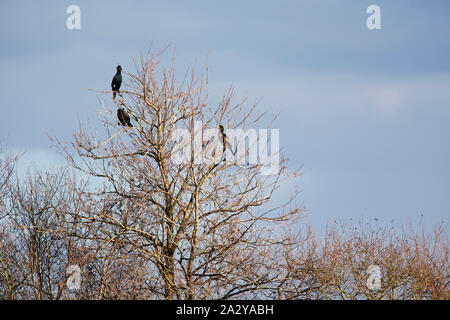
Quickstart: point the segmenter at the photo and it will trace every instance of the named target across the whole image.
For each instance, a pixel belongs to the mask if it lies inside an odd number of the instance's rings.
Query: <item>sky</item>
[[[31,164],[50,168],[62,163],[63,159],[52,147],[47,134],[54,134],[64,141],[70,141],[78,126],[78,119],[96,124],[99,105],[96,94],[86,88],[108,90],[118,62],[125,70],[133,70],[132,58],[146,52],[152,42],[155,48],[171,44],[175,48],[178,66],[188,67],[195,61],[208,61],[211,67],[209,80],[211,93],[218,96],[230,85],[235,86],[237,96],[245,95],[252,101],[262,98],[257,109],[281,114],[275,126],[280,129],[280,145],[290,160],[290,169],[303,165],[304,174],[296,181],[301,192],[299,200],[307,209],[306,220],[319,228],[330,221],[364,216],[386,224],[393,219],[398,224],[423,222],[430,225],[440,222],[449,230],[450,196],[450,1],[395,0],[219,1],[1,1],[0,5],[0,82],[1,94],[0,143],[5,149],[25,151],[19,167],[23,172]],[[74,3],[81,9],[81,29],[68,30],[66,8]],[[374,4],[380,6],[381,30],[367,29],[367,7]],[[295,186],[288,184],[282,190],[287,192]]]

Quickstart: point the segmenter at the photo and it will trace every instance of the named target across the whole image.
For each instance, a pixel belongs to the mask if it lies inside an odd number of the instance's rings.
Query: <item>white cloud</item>
[[[26,175],[27,171],[34,168],[45,170],[56,170],[64,166],[65,162],[64,158],[53,150],[35,148],[33,149],[26,149],[8,148],[11,152],[19,154],[23,154],[19,159],[17,166],[17,170],[20,176]]]
[[[246,92],[250,99],[261,97],[264,105],[278,111],[280,110],[295,111],[304,115],[328,112],[334,113],[338,111],[345,112],[361,110],[374,111],[383,116],[388,116],[400,112],[407,112],[409,108],[427,108],[450,107],[450,74],[439,74],[417,75],[409,77],[373,77],[369,74],[323,74],[304,72],[297,75],[252,79],[248,78],[234,83],[240,93]]]

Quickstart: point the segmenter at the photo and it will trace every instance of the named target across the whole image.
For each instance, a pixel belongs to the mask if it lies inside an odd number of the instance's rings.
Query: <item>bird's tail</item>
[[[116,97],[116,92],[114,90],[113,95],[113,99],[117,98]]]
[[[227,139],[225,144],[226,146],[226,148],[224,146],[224,151],[227,147],[230,151],[231,151],[233,155],[236,155],[236,151],[238,150],[233,151],[232,145]]]

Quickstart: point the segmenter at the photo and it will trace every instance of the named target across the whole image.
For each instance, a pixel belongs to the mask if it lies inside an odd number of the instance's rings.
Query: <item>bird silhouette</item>
[[[228,147],[230,151],[234,154],[236,153],[234,152],[233,152],[231,144],[228,140],[226,135],[225,130],[223,126],[219,124],[218,127],[220,131],[220,133],[219,137],[222,143],[223,147],[223,153],[225,153],[227,147]]]
[[[122,68],[119,64],[116,69],[117,71],[113,78],[111,83],[111,87],[113,91],[113,99],[115,99],[117,91],[118,93],[122,83],[122,73],[121,75]]]
[[[226,148],[226,135],[224,131],[224,127],[223,126],[219,124],[218,127],[220,131],[220,139],[222,143],[223,147],[223,152],[225,152]]]
[[[119,108],[117,111],[117,116],[121,125],[126,126],[132,127],[131,120],[130,122],[130,117],[126,111],[122,108]]]

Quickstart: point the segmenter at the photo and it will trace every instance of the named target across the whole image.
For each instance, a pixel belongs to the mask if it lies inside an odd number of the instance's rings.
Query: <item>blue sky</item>
[[[45,132],[54,133],[69,142],[77,127],[77,118],[96,122],[97,97],[86,88],[108,89],[117,62],[126,70],[132,69],[132,58],[146,51],[153,40],[155,47],[171,44],[176,47],[178,66],[188,66],[197,58],[201,63],[207,55],[212,72],[210,76],[211,92],[218,95],[232,83],[240,96],[246,94],[251,102],[261,97],[259,109],[282,113],[277,124],[280,129],[280,143],[289,158],[292,169],[304,164],[305,175],[297,181],[302,192],[300,199],[308,209],[307,220],[320,227],[328,220],[376,216],[382,223],[394,220],[400,224],[423,221],[430,225],[443,220],[448,231],[450,176],[450,5],[448,1],[386,0],[227,1],[0,1],[0,76],[1,98],[0,142],[9,149],[26,151],[20,169],[35,161],[40,166],[52,166],[63,161],[51,148]],[[368,30],[366,8],[374,3],[380,6],[382,30]],[[68,30],[66,9],[71,3],[81,7],[81,30]]]

